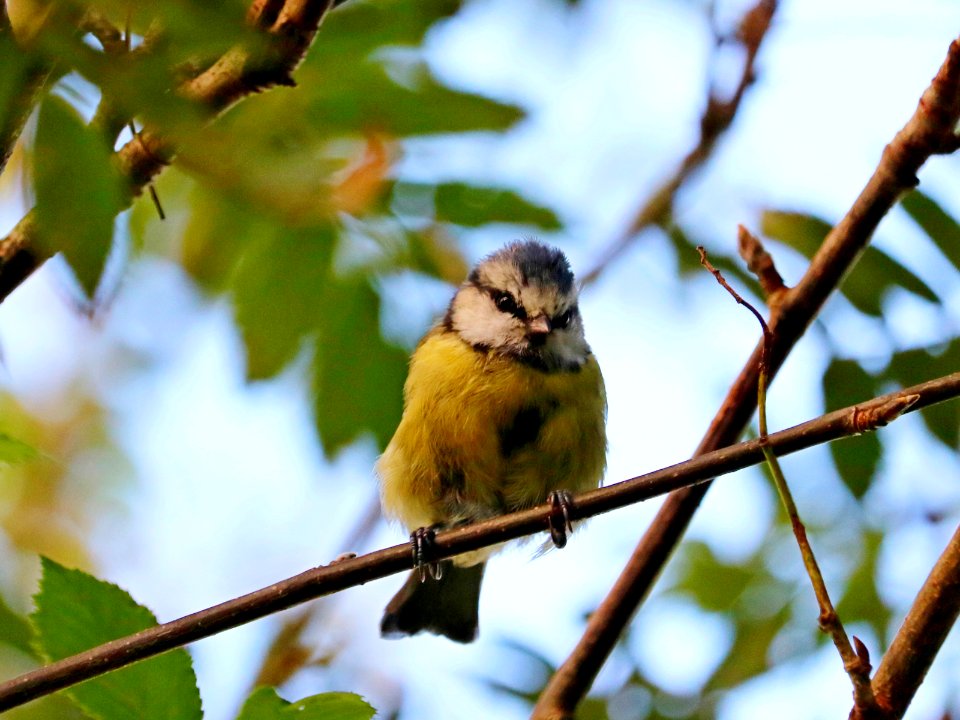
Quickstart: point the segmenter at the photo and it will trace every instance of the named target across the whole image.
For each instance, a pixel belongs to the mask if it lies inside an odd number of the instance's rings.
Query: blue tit
[[[606,395],[599,366],[585,339],[574,276],[563,253],[537,241],[514,242],[479,262],[456,292],[443,319],[426,334],[413,353],[404,390],[404,412],[397,430],[377,464],[384,514],[401,521],[408,529],[447,528],[544,503],[557,492],[576,492],[598,487],[606,465]],[[486,560],[494,549],[485,549],[440,563],[430,578],[415,570],[385,610],[380,631],[387,638],[427,631],[466,643],[477,637],[479,593]]]

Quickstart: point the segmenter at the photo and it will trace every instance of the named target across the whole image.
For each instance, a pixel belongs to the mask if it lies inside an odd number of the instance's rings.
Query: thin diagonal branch
[[[954,534],[924,583],[895,638],[884,655],[873,679],[873,691],[881,707],[888,712],[891,718],[901,718],[909,705],[941,646],[960,615],[960,526]],[[851,720],[864,720],[855,707],[850,714]]]
[[[642,205],[621,235],[603,253],[592,269],[582,275],[583,285],[591,283],[614,261],[622,255],[647,227],[669,223],[676,194],[689,178],[707,162],[719,140],[732,124],[747,90],[756,78],[756,60],[763,40],[767,33],[777,6],[776,0],[760,0],[757,4],[744,15],[739,25],[735,39],[744,49],[744,61],[737,85],[729,99],[722,97],[720,89],[714,85],[709,86],[706,105],[700,120],[700,133],[697,143],[682,160],[673,173]]]
[[[771,255],[764,247],[760,240],[742,225],[738,225],[738,252],[747,265],[748,270],[756,276],[760,284],[768,306],[773,307],[777,305],[787,289],[782,277],[778,271]]]
[[[878,717],[878,711],[870,680],[870,663],[866,647],[854,636],[857,645],[855,649],[836,611],[799,512],[775,451],[768,444],[767,404],[766,406],[769,346],[773,338],[766,321],[756,308],[730,286],[720,272],[709,262],[704,247],[698,247],[701,264],[714,275],[718,282],[738,303],[749,310],[761,325],[763,348],[760,361],[757,396],[759,437],[768,467],[798,545],[804,566],[811,582],[820,612],[818,622],[820,629],[831,637],[853,686],[855,707],[863,720]],[[743,227],[738,226],[741,247],[750,241],[749,235]],[[917,397],[903,399],[909,403]]]
[[[885,149],[879,165],[850,210],[825,239],[798,285],[787,292],[772,311],[769,324],[773,337],[768,357],[771,380],[817,313],[868,244],[878,224],[903,193],[917,186],[916,172],[931,155],[952,152],[959,142],[954,130],[960,118],[960,40],[953,41],[942,67],[922,96],[914,114]],[[592,682],[682,536],[709,487],[707,482],[669,495],[606,598],[591,617],[581,641],[551,679],[536,705],[533,717],[541,720],[570,717]],[[754,413],[761,355],[764,347],[760,342],[732,385],[697,450],[698,455],[736,441]]]
[[[278,3],[256,1],[246,16],[249,23],[258,27],[264,23],[264,14],[277,12],[266,31],[273,40],[268,53],[255,53],[243,47],[232,48],[206,70],[183,84],[178,90],[182,96],[206,108],[213,119],[247,96],[277,85],[293,85],[292,73],[301,62],[314,38],[321,20],[332,4],[331,0],[285,0],[278,9]],[[116,153],[116,161],[127,181],[130,202],[141,193],[146,185],[171,162],[177,151],[176,143],[161,130],[146,127]],[[48,257],[36,241],[36,226],[31,210],[0,243],[0,303]]]
[[[313,599],[411,568],[413,559],[407,543],[310,570],[273,585],[188,616],[107,643],[0,684],[0,712],[83,681]],[[766,443],[782,455],[886,425],[904,413],[960,396],[960,372],[836,411],[768,437]],[[650,498],[755,464],[763,460],[763,442],[755,440],[724,448],[642,476],[576,496],[569,513],[571,520],[580,520]],[[546,504],[435,535],[435,558],[443,559],[548,529],[554,508]]]
[[[5,169],[10,157],[34,106],[37,98],[50,81],[52,73],[52,63],[26,49],[21,49],[26,62],[19,68],[5,68],[4,72],[13,74],[16,79],[14,89],[6,100],[7,105],[0,119],[0,174]],[[0,15],[0,43],[16,43],[4,3]]]

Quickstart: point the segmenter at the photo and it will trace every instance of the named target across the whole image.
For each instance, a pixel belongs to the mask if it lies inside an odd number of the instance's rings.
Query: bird
[[[599,486],[606,466],[606,394],[600,367],[586,340],[578,301],[579,289],[565,254],[536,240],[515,241],[479,261],[456,291],[443,317],[424,335],[411,356],[404,391],[404,408],[398,427],[376,465],[384,516],[402,522],[412,534],[415,568],[384,611],[380,629],[384,638],[403,637],[426,631],[466,644],[478,636],[480,589],[486,561],[496,549],[486,548],[439,562],[425,563],[433,532],[550,502],[566,516],[574,493]],[[550,528],[554,545],[564,546],[569,519]]]

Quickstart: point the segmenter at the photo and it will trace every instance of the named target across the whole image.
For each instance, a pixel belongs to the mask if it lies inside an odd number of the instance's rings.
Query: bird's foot
[[[573,497],[571,493],[565,490],[555,490],[549,494],[548,501],[551,506],[551,512],[548,518],[548,525],[552,543],[558,548],[562,548],[566,545],[568,532],[572,532],[572,525],[570,517],[570,512],[573,506]]]
[[[435,580],[440,580],[443,574],[441,563],[434,558],[435,552],[435,541],[436,531],[441,526],[434,526],[417,528],[410,536],[413,558],[414,569],[419,572],[420,582],[425,582],[428,576]]]

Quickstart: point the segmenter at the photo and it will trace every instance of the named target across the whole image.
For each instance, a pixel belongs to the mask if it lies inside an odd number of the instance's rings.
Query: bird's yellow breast
[[[377,465],[385,513],[401,520],[410,529],[477,519],[543,502],[551,490],[578,491],[597,487],[604,471],[606,448],[605,423],[606,401],[602,377],[596,360],[591,354],[579,370],[546,372],[501,355],[475,350],[456,335],[438,328],[430,332],[413,354],[404,392],[405,406],[401,423]]]

